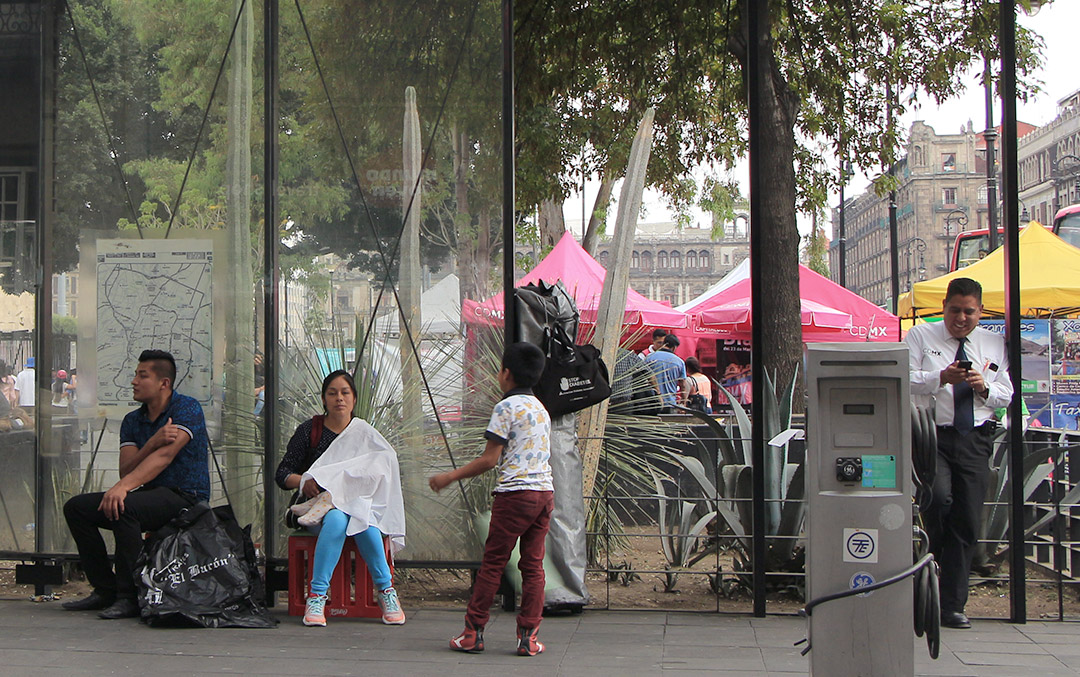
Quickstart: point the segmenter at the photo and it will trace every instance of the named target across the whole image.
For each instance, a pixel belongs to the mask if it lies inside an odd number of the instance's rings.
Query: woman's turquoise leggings
[[[315,594],[325,595],[328,589],[330,579],[339,560],[346,536],[346,530],[350,517],[339,509],[331,509],[325,516],[321,524],[307,529],[317,535],[310,591]],[[382,533],[377,527],[372,526],[353,537],[375,585],[378,590],[384,590],[392,586],[390,569],[386,559]]]

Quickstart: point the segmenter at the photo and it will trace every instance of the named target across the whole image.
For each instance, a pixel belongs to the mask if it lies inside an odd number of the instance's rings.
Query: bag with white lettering
[[[559,416],[578,411],[594,405],[609,397],[611,393],[608,370],[601,358],[598,349],[591,345],[577,345],[560,326],[556,325],[553,329],[546,330],[544,346],[546,361],[540,381],[533,387],[533,392],[552,416]]]
[[[273,628],[277,622],[263,606],[264,590],[248,528],[241,530],[229,506],[212,508],[204,500],[185,509],[167,525],[147,537],[135,568],[135,580],[142,620],[152,626],[175,626]]]

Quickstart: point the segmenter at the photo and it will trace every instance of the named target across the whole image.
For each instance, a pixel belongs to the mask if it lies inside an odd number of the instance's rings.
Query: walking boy
[[[495,467],[497,475],[488,536],[480,569],[476,577],[463,632],[449,642],[451,649],[469,652],[483,652],[483,631],[505,567],[516,542],[520,539],[519,567],[522,579],[521,610],[517,618],[518,655],[532,656],[544,651],[544,645],[537,640],[544,602],[545,577],[543,567],[545,542],[553,506],[553,484],[550,464],[550,416],[530,389],[538,382],[544,367],[544,355],[537,346],[527,343],[515,343],[505,349],[498,378],[504,397],[495,405],[485,436],[487,443],[483,453],[464,467],[429,478],[429,486],[437,492],[452,482],[479,475]]]

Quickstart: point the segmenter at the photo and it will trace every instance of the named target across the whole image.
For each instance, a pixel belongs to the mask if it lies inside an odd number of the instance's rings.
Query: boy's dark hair
[[[138,363],[151,362],[151,369],[159,378],[163,379],[168,378],[170,382],[170,387],[174,387],[176,378],[176,364],[174,358],[169,352],[161,350],[144,350],[139,356]]]
[[[672,334],[666,334],[664,341],[664,348],[669,348],[674,349],[680,345],[680,341],[676,335]]]
[[[524,388],[531,388],[538,383],[545,367],[545,356],[541,349],[533,344],[525,342],[518,342],[507,346],[503,354],[501,366],[509,370],[516,386]]]
[[[656,328],[652,333],[652,338],[654,341],[659,338],[665,337],[669,334],[665,329],[661,328]]]
[[[981,284],[974,280],[966,277],[952,279],[947,288],[945,300],[947,301],[957,295],[964,296],[973,296],[981,305],[982,301],[982,289]]]

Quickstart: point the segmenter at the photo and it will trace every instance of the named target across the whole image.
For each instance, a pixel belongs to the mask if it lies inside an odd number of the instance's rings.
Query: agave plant
[[[714,530],[716,537],[709,547],[701,550],[683,565],[668,557],[669,566],[691,566],[719,549],[731,554],[735,571],[750,571],[750,551],[752,480],[752,430],[750,418],[728,390],[720,386],[732,405],[735,423],[721,424],[711,417],[689,409],[683,409],[707,425],[715,437],[719,452],[714,459],[699,445],[696,455],[671,452],[668,456],[692,477],[712,510],[708,513],[721,521]],[[798,572],[802,566],[802,554],[797,548],[805,517],[804,464],[789,462],[787,442],[766,446],[765,461],[766,536],[771,538],[765,565],[767,570]],[[772,379],[767,376],[763,409],[765,417],[765,438],[771,439],[790,427],[792,403],[796,374],[778,398]],[[714,577],[714,586],[720,586],[719,577]]]

